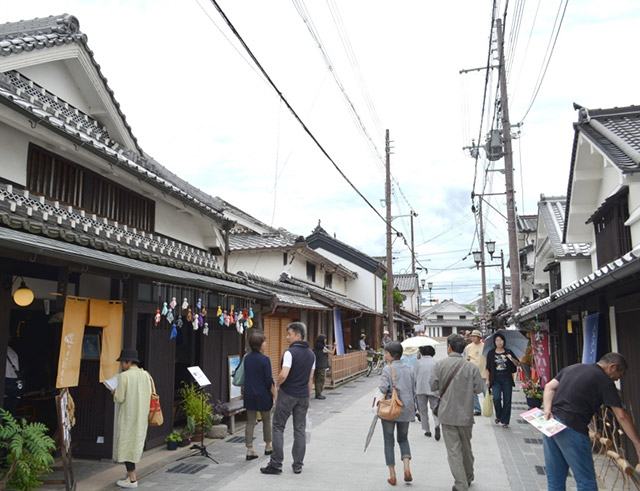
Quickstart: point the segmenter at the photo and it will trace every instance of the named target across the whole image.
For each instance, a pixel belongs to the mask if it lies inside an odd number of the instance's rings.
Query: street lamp
[[[482,255],[481,251],[477,251],[477,250],[472,253],[474,261],[476,264],[477,269],[479,269],[482,262]]]
[[[496,245],[495,241],[486,241],[485,243],[488,251],[492,259],[496,249]]]
[[[423,290],[425,287],[426,281],[425,279],[421,279],[421,286]]]

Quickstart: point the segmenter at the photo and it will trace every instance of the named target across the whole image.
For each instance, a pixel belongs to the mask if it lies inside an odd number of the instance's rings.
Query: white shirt
[[[5,371],[5,378],[18,378],[16,371],[11,364],[12,362],[16,369],[20,370],[18,356],[16,352],[11,347],[7,347],[7,359]]]
[[[289,350],[288,350],[284,352],[283,361],[283,368],[291,368],[292,364],[292,356]],[[314,362],[311,370],[315,370],[316,366],[316,363],[314,358]]]

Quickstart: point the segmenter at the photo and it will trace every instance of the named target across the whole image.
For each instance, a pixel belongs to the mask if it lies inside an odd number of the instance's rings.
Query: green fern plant
[[[54,440],[47,435],[48,431],[47,426],[41,423],[28,423],[24,420],[18,421],[6,410],[0,408],[0,447],[6,454],[4,466],[0,471],[0,489],[15,489],[21,491],[29,491],[37,488],[42,484],[39,478],[43,474],[51,472],[54,461],[52,454],[56,446]]]

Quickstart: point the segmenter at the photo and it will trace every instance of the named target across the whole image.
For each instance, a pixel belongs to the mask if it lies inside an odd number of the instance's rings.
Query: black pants
[[[134,472],[136,468],[135,465],[135,463],[125,461],[124,463],[126,468],[127,472]]]

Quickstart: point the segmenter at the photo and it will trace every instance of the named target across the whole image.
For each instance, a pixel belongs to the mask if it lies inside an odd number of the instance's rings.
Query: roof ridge
[[[56,33],[67,34],[78,34],[83,35],[80,31],[78,19],[72,15],[65,13],[58,15],[52,15],[45,17],[37,17],[32,19],[9,22],[0,24],[0,39],[11,39],[18,35]]]

